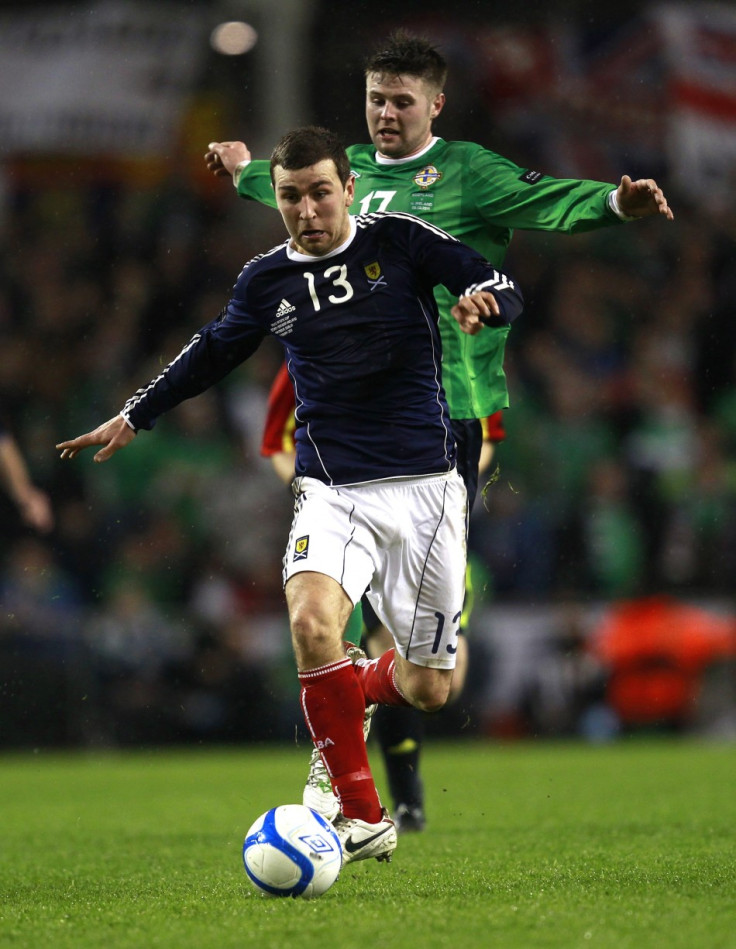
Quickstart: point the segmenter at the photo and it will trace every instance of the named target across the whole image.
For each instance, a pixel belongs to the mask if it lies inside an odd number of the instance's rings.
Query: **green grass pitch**
[[[241,749],[96,754],[12,754],[0,758],[0,947],[116,947],[299,949],[444,949],[609,947],[619,949],[718,949],[736,946],[736,750],[733,745],[649,740],[626,740],[602,747],[566,744],[431,743],[424,756],[429,823],[424,834],[403,836],[390,866],[371,861],[347,866],[329,893],[315,901],[264,898],[252,890],[241,864],[242,837],[254,818],[272,805],[299,800],[308,757],[307,748],[245,747]],[[372,749],[377,774],[383,776],[376,751]]]

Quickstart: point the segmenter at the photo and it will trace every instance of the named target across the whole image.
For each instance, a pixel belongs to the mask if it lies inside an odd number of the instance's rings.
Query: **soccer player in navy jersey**
[[[390,859],[397,839],[395,826],[378,797],[363,738],[363,716],[368,703],[411,706],[430,711],[442,707],[450,691],[464,593],[467,493],[456,467],[456,450],[441,378],[441,346],[433,287],[440,281],[459,297],[452,315],[470,336],[485,331],[483,325],[509,324],[522,309],[521,295],[513,282],[474,251],[435,226],[404,213],[349,214],[355,188],[346,151],[332,133],[311,126],[287,134],[273,151],[270,164],[273,187],[290,239],[246,264],[237,281],[230,302],[216,319],[201,329],[162,373],[127,400],[120,414],[91,432],[57,445],[62,458],[72,458],[86,446],[102,446],[93,458],[101,463],[131,442],[140,429],[151,429],[159,415],[210,387],[250,356],[269,333],[282,342],[297,401],[295,512],[284,558],[283,577],[305,720],[341,805],[334,823],[346,860]],[[342,635],[351,612],[365,591],[374,609],[394,637],[395,647],[374,660],[346,658]]]
[[[448,141],[435,134],[433,125],[445,106],[446,62],[440,51],[425,38],[400,30],[381,42],[365,61],[365,116],[371,144],[353,144],[347,150],[356,176],[354,212],[407,211],[445,229],[501,268],[514,231],[518,228],[574,234],[652,215],[673,219],[665,195],[652,178],[632,180],[625,174],[619,184],[558,178],[527,168],[473,142]],[[509,404],[503,362],[508,326],[498,326],[469,340],[451,315],[452,294],[441,285],[435,288],[443,347],[443,379],[458,451],[458,469],[467,486],[471,510],[476,490],[483,437],[481,420]],[[419,762],[423,725],[422,715],[382,708],[375,720],[401,829],[422,829],[425,820]],[[212,142],[204,159],[213,174],[231,176],[241,197],[275,206],[268,161],[253,159],[244,142]],[[319,771],[311,767],[304,799],[327,814],[334,804],[328,783],[322,796]],[[461,639],[453,691],[462,689],[462,670],[467,664],[467,645]],[[369,634],[366,646],[370,653],[380,641],[380,633],[365,615]]]

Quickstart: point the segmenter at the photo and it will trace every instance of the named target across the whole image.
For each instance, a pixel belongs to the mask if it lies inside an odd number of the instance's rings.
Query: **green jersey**
[[[347,149],[356,179],[352,212],[398,211],[411,213],[440,227],[479,252],[500,269],[514,228],[576,233],[616,223],[619,219],[609,206],[608,197],[615,186],[609,183],[553,178],[524,168],[472,142],[449,142],[439,138],[420,154],[406,159],[389,160],[378,157],[374,145],[353,145]],[[439,308],[443,353],[443,382],[452,417],[458,420],[484,417],[509,405],[503,362],[508,327],[497,329],[486,328],[474,337],[463,333],[449,311],[456,300],[442,285],[434,291]],[[239,195],[276,207],[268,161],[253,161],[246,165],[237,185]]]

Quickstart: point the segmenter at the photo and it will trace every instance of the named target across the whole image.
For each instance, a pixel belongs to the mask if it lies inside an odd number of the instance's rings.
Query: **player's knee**
[[[318,644],[322,641],[328,641],[328,630],[326,624],[314,615],[305,611],[292,616],[291,623],[291,628],[292,636],[295,642],[301,644]]]
[[[450,692],[450,680],[445,678],[440,679],[432,678],[433,679],[416,681],[412,684],[411,693],[407,697],[413,706],[424,712],[435,712],[440,710],[447,702]]]
[[[435,697],[432,697],[426,700],[421,698],[417,698],[414,703],[414,707],[425,713],[431,713],[440,711],[446,703],[446,699],[442,700]]]
[[[353,605],[339,585],[329,577],[318,573],[302,572],[290,578],[285,587],[293,645],[299,669],[311,668],[343,658],[342,633]]]
[[[416,708],[425,712],[434,712],[440,710],[448,700],[452,681],[452,670],[443,670],[419,666],[396,655],[396,683],[403,696]]]
[[[292,639],[297,654],[320,654],[330,647],[339,636],[333,625],[306,604],[292,610],[290,620]]]

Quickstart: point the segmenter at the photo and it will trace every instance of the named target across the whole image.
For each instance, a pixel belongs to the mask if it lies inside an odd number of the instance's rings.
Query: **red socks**
[[[394,652],[393,648],[375,660],[359,659],[354,666],[348,658],[300,674],[302,710],[315,746],[319,749],[345,816],[358,818],[374,823],[381,819],[382,810],[371,772],[363,734],[363,718],[366,705],[375,703],[403,707],[411,705],[396,687]]]
[[[320,751],[345,817],[359,818],[374,824],[381,819],[382,810],[371,772],[363,734],[363,718],[366,704],[361,687],[351,661],[346,659],[298,674],[301,685],[301,704],[305,719],[315,745]]]
[[[406,707],[410,705],[398,689],[395,682],[395,666],[394,649],[389,649],[378,658],[373,660],[359,659],[355,665],[355,671],[364,693],[366,705],[377,704]]]

